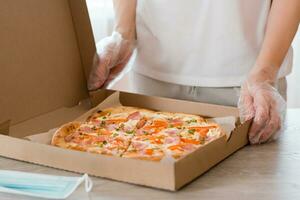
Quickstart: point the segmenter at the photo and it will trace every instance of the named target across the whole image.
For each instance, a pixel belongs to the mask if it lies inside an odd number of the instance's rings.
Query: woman
[[[111,36],[104,39],[99,43],[99,52],[98,61],[91,71],[89,82],[89,89],[93,90],[101,87],[106,81],[111,79],[123,69],[131,56],[135,46],[138,46],[131,80],[136,87],[136,92],[161,96],[227,105],[238,105],[242,120],[254,119],[249,135],[249,139],[252,144],[264,143],[276,138],[282,123],[285,109],[286,85],[285,76],[291,72],[292,62],[292,54],[291,43],[299,25],[300,15],[300,0],[251,0],[230,0],[226,1],[210,0],[190,0],[186,1],[178,0],[114,0],[116,19],[115,31]]]

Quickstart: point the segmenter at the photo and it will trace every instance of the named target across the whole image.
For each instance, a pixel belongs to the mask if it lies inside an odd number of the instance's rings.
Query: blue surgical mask
[[[52,199],[64,199],[71,195],[82,182],[85,182],[85,189],[88,193],[92,188],[92,182],[86,173],[81,177],[74,177],[58,176],[38,174],[21,172],[16,171],[0,170],[0,192],[4,192],[8,193],[24,195]]]

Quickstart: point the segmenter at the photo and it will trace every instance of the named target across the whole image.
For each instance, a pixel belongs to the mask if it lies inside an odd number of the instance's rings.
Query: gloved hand
[[[134,49],[135,43],[134,39],[130,40],[125,40],[119,32],[113,32],[112,35],[101,40],[97,45],[97,53],[95,56],[93,65],[89,76],[88,85],[88,90],[95,90],[103,86],[105,82],[110,80],[116,77],[122,70],[126,65],[130,58]]]
[[[248,80],[242,85],[240,97],[238,105],[240,113],[241,121],[243,122],[253,118],[253,122],[249,132],[249,140],[251,144],[258,144],[265,143],[272,140],[277,139],[279,132],[283,125],[283,121],[285,116],[286,107],[286,103],[282,96],[279,93],[276,88],[274,88],[270,82],[266,81],[259,81],[258,79],[248,78]]]

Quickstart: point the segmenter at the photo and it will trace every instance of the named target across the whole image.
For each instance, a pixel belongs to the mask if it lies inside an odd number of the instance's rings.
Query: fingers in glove
[[[259,142],[260,136],[260,132],[265,126],[269,120],[269,110],[270,108],[268,103],[264,97],[265,96],[260,95],[257,95],[257,96],[254,103],[255,115],[252,125],[249,132],[249,139],[251,144],[256,144]]]
[[[274,101],[271,105],[270,110],[270,119],[268,123],[266,125],[261,131],[260,135],[261,135],[259,139],[259,143],[265,143],[269,141],[272,137],[281,127],[281,121],[278,111],[277,113],[276,104]]]
[[[124,70],[126,66],[126,65],[130,59],[131,58],[131,54],[127,56],[125,60],[124,59],[122,63],[120,63],[116,66],[110,70],[110,73],[105,83],[104,84],[105,86],[104,87],[117,78],[121,75]]]
[[[123,44],[120,49],[119,53],[119,57],[118,61],[115,64],[116,66],[124,63],[127,63],[132,55],[135,43],[130,42],[126,41],[125,41],[121,44]]]
[[[115,67],[111,69],[111,73],[110,74],[112,77],[117,75],[121,72],[122,72],[125,66],[128,62],[130,59],[132,54],[128,54],[122,61],[123,62],[118,63]]]
[[[105,82],[108,77],[109,73],[109,70],[107,66],[109,65],[111,59],[96,55],[97,56],[94,62],[91,72],[89,76],[88,85],[88,89],[90,90],[94,90],[100,88]]]

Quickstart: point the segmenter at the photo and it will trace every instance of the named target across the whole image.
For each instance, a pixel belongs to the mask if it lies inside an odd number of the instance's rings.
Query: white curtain
[[[97,42],[106,36],[110,35],[113,29],[114,23],[114,16],[112,0],[87,0],[87,4],[91,21],[92,26],[95,39],[95,42]]]

